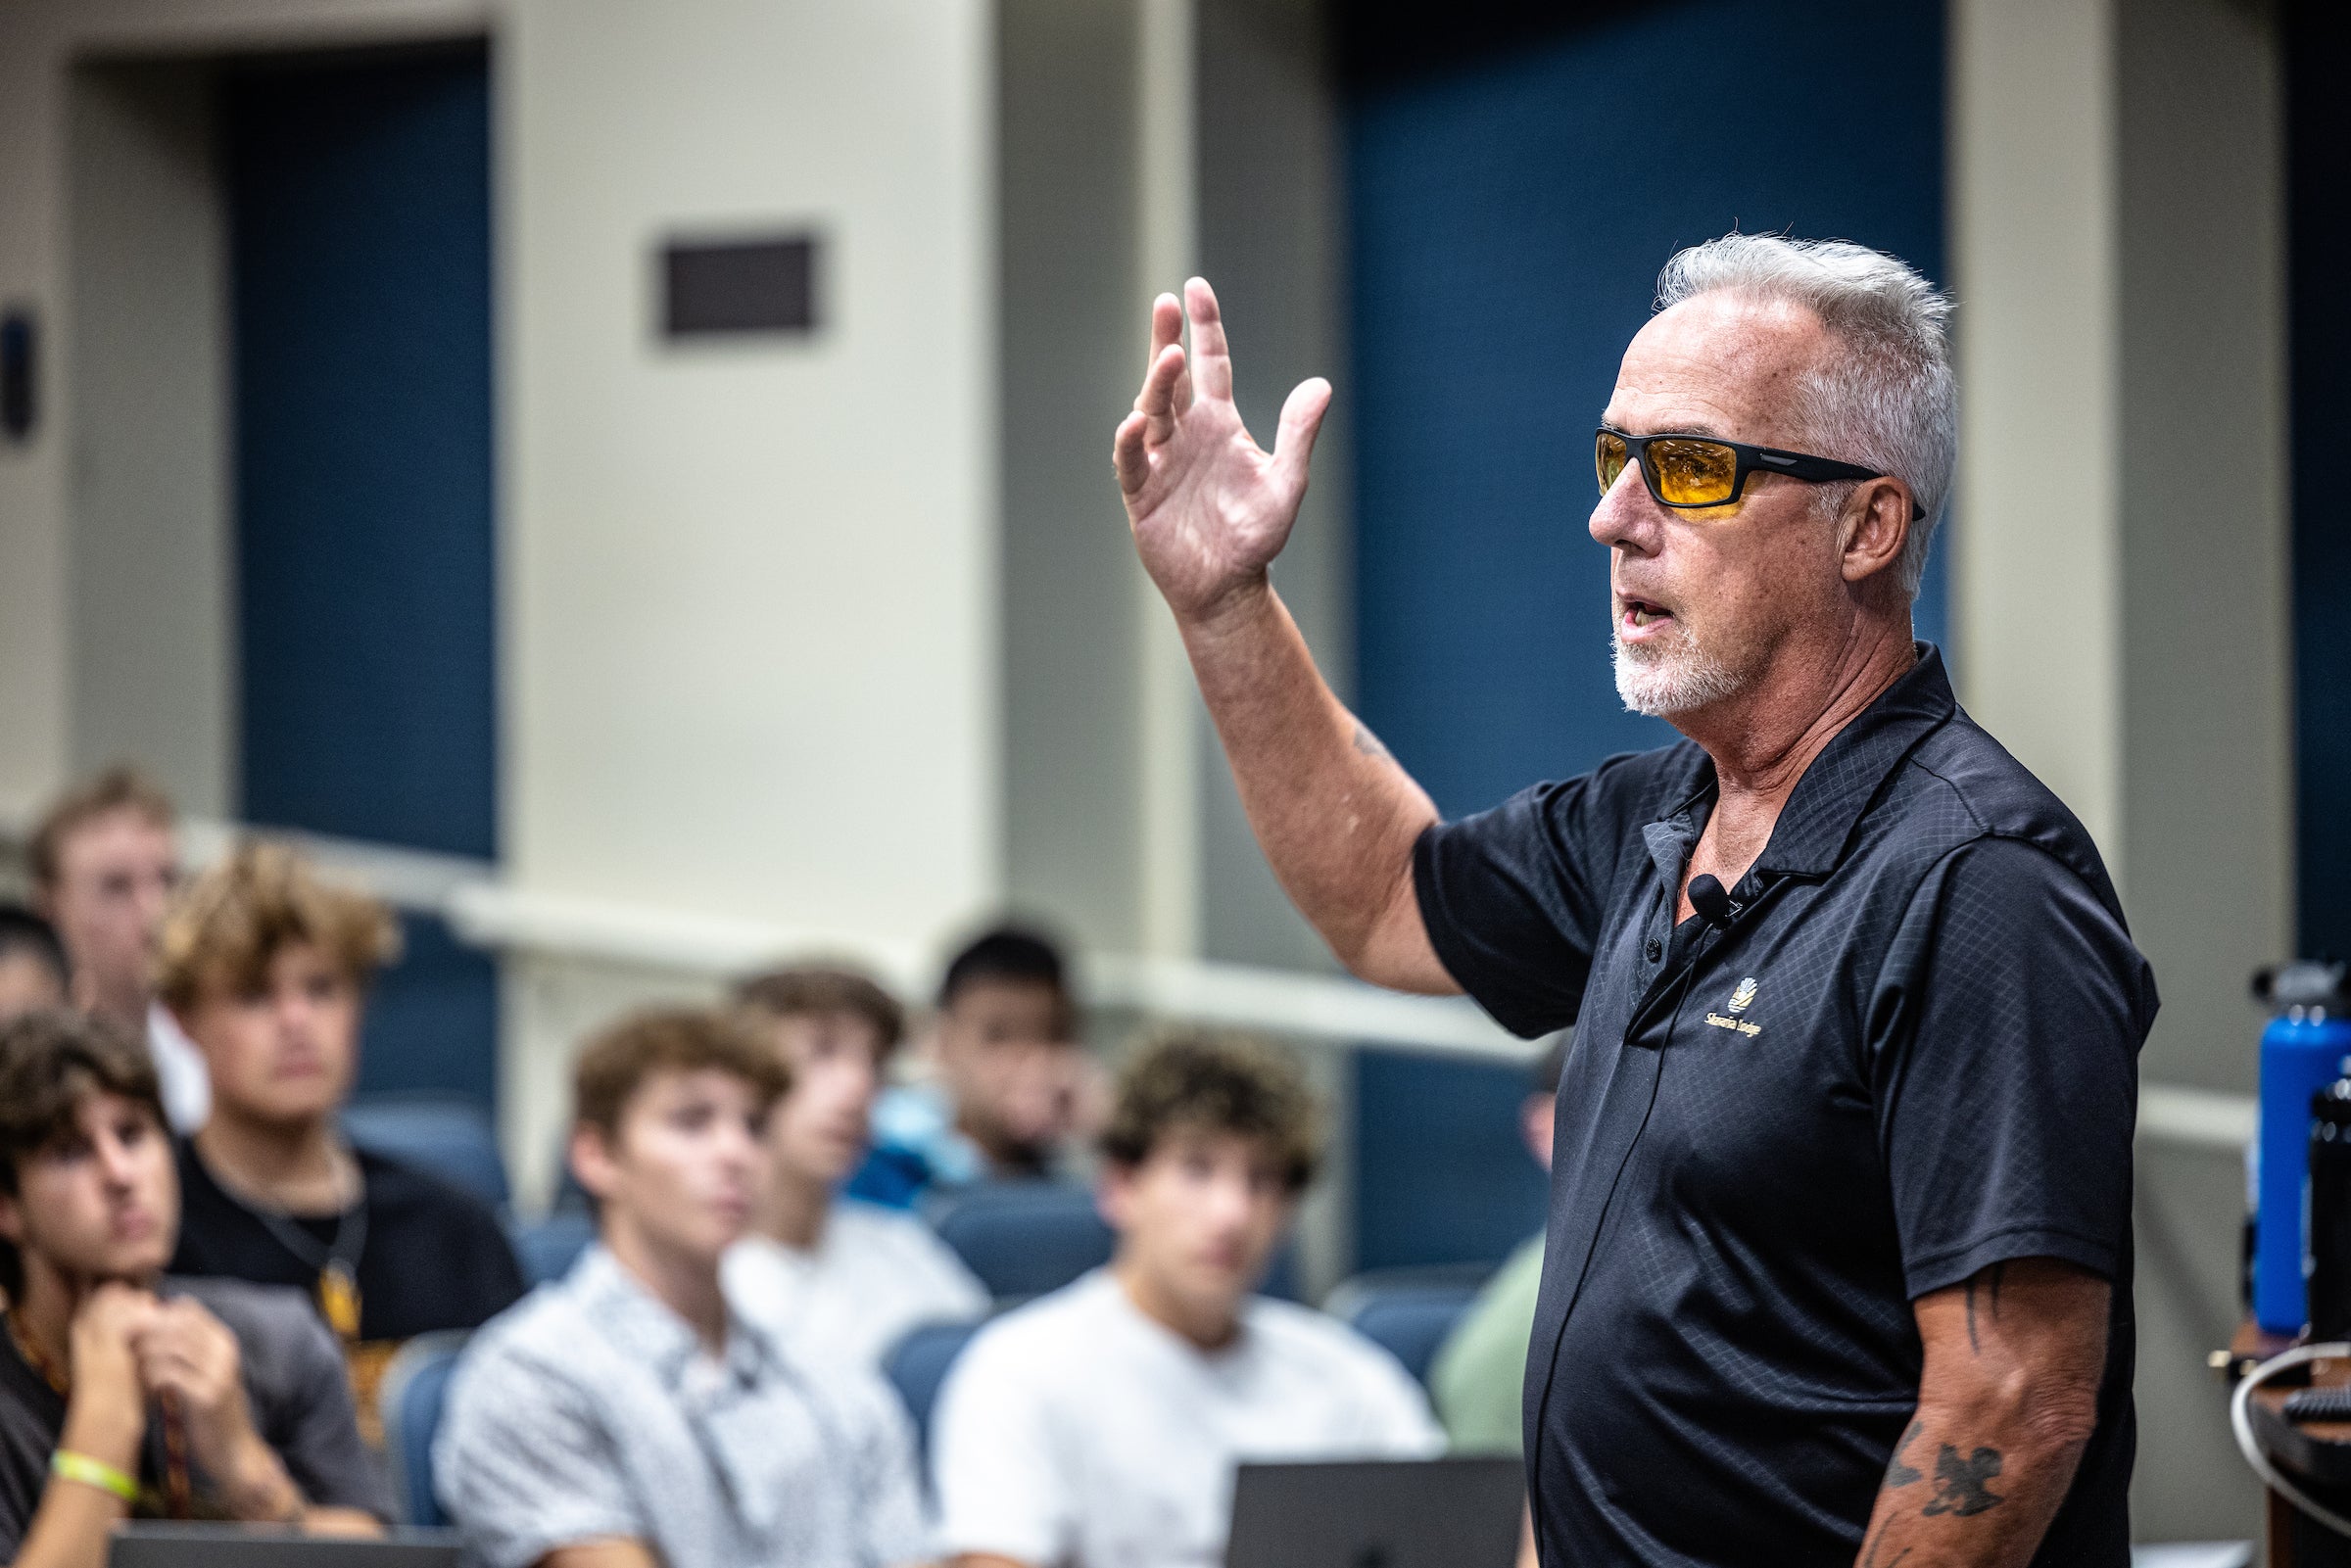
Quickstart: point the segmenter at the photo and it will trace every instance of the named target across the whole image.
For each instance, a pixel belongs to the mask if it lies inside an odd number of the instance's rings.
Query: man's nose
[[[1642,554],[1655,553],[1658,522],[1655,506],[1636,463],[1627,463],[1591,513],[1589,532],[1594,541],[1611,548],[1623,548]]]
[[[132,896],[138,917],[143,927],[152,931],[160,927],[168,910],[171,890],[168,884],[161,879],[143,879],[135,884]]]
[[[136,1159],[129,1145],[114,1133],[108,1132],[96,1139],[96,1152],[103,1179],[112,1187],[123,1188],[134,1184],[138,1171]]]
[[[762,1148],[755,1130],[749,1126],[730,1119],[721,1129],[719,1152],[721,1162],[731,1168],[749,1169],[755,1165],[762,1154]]]
[[[1245,1178],[1223,1177],[1211,1181],[1208,1206],[1211,1216],[1220,1226],[1232,1227],[1245,1224],[1249,1217],[1251,1207],[1250,1185]]]

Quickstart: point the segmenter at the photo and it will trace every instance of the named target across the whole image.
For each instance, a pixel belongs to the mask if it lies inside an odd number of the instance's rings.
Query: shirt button
[[[1659,961],[1662,955],[1662,943],[1657,939],[1652,936],[1645,944],[1645,956],[1648,962],[1654,964]]]

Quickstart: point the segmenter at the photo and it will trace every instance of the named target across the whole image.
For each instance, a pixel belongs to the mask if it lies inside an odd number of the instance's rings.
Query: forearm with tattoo
[[[1856,1568],[2020,1568],[2030,1563],[2074,1478],[2082,1452],[2094,1429],[2097,1392],[2104,1362],[2109,1287],[2093,1273],[2053,1259],[2037,1259],[1992,1265],[1959,1286],[1923,1297],[1914,1305],[1925,1352],[1918,1408],[1889,1461]]]

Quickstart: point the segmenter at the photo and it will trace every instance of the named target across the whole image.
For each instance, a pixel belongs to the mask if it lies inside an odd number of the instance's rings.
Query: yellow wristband
[[[56,1476],[102,1490],[129,1503],[136,1503],[141,1490],[135,1479],[117,1468],[98,1459],[72,1450],[58,1449],[53,1452],[50,1468]]]

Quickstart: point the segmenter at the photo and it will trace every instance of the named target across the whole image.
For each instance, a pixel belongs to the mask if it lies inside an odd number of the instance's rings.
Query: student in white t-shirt
[[[1242,1042],[1194,1036],[1168,1039],[1146,1051],[1125,1073],[1104,1144],[1103,1210],[1121,1236],[1112,1265],[989,1324],[959,1359],[942,1390],[934,1430],[942,1552],[956,1568],[1210,1568],[1223,1561],[1234,1471],[1240,1461],[1435,1456],[1445,1444],[1418,1386],[1388,1354],[1322,1313],[1251,1295],[1285,1231],[1317,1159],[1311,1102],[1295,1073],[1267,1051]]]
[[[982,1315],[990,1304],[985,1289],[954,1254],[914,1215],[840,1197],[837,1189],[867,1153],[872,1110],[884,1068],[902,1037],[903,1014],[897,1003],[871,978],[840,968],[798,967],[758,976],[740,987],[736,998],[786,1061],[792,1084],[770,1117],[766,1137],[766,1172],[750,1233],[731,1251],[725,1266],[729,1294],[741,1311],[802,1360],[874,1366],[911,1328]]]

